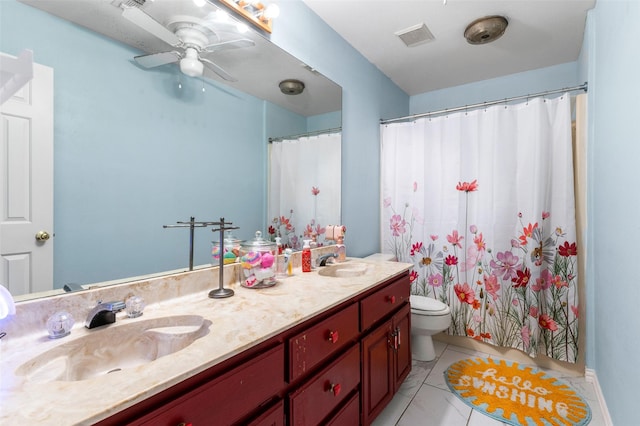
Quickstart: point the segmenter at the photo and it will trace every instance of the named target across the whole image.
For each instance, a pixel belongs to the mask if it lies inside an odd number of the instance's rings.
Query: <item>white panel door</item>
[[[34,78],[0,106],[0,285],[7,287],[13,296],[53,289],[53,69],[34,63]],[[40,240],[36,237],[43,230],[47,235],[40,234]]]

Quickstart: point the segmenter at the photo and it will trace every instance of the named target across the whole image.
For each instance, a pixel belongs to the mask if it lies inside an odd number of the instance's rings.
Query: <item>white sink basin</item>
[[[159,358],[176,352],[188,346],[198,339],[208,334],[211,322],[198,315],[179,315],[132,322],[126,325],[127,318],[120,320],[123,324],[116,324],[102,330],[97,330],[88,335],[73,340],[51,349],[21,365],[16,371],[17,375],[26,377],[29,381],[40,382],[85,380],[149,363]]]
[[[320,276],[333,277],[355,277],[364,275],[369,273],[374,269],[372,264],[360,262],[346,262],[344,263],[338,263],[323,267],[321,267],[318,273]]]

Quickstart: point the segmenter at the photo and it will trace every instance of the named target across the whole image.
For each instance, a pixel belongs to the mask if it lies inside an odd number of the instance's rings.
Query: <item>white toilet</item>
[[[436,334],[449,328],[451,321],[451,315],[449,306],[435,299],[429,297],[414,295],[410,295],[411,315],[411,342],[413,358],[420,361],[432,361],[436,356],[432,339],[432,335]]]

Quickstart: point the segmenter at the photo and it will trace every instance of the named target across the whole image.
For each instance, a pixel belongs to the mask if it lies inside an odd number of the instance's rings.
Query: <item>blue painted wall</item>
[[[410,102],[410,108],[411,114],[416,114],[496,100],[580,85],[587,80],[579,80],[577,61],[510,75],[502,77],[471,83],[412,96]]]
[[[216,220],[223,216],[242,228],[235,234],[247,239],[266,224],[265,185],[261,176],[266,176],[266,117],[284,129],[306,127],[306,119],[225,86],[207,83],[203,94],[201,80],[184,77],[171,65],[152,71],[141,70],[128,60],[140,52],[20,3],[5,0],[0,2],[0,51],[15,55],[25,48],[33,49],[35,62],[54,68],[55,135],[54,179],[55,283],[58,288],[68,282],[87,283],[187,267],[189,236],[187,229],[163,229],[162,225],[188,220],[193,215],[198,220]],[[210,263],[210,241],[218,238],[208,229],[196,230],[195,265]],[[95,62],[106,64],[96,68]]]
[[[640,285],[636,269],[638,255],[633,247],[640,238],[638,219],[640,215],[640,200],[637,195],[637,189],[640,185],[639,158],[637,103],[640,92],[638,85],[638,70],[640,66],[640,53],[637,42],[640,38],[640,2],[633,0],[624,1],[598,0],[595,9],[590,12],[585,43],[590,87],[589,92],[590,118],[588,188],[589,242],[587,287],[591,293],[590,298],[588,339],[589,343],[587,365],[595,369],[614,424],[619,425],[638,425],[638,399],[636,391],[640,378],[640,369],[635,361],[640,353],[638,302],[640,298]]]
[[[275,24],[271,41],[317,70],[343,88],[342,136],[342,217],[347,230],[345,243],[348,255],[361,256],[380,251],[380,181],[379,120],[383,117],[407,115],[409,111],[409,97],[338,35],[300,0],[278,1],[281,12]]]

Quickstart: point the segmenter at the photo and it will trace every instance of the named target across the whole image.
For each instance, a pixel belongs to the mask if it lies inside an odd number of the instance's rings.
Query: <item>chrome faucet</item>
[[[103,302],[99,301],[97,305],[90,311],[85,322],[85,327],[89,329],[116,322],[116,313],[126,308],[125,302],[121,301]]]
[[[316,261],[316,265],[319,266],[326,266],[328,260],[332,258],[337,258],[339,254],[335,253],[329,253],[331,254],[326,254],[318,257]]]

